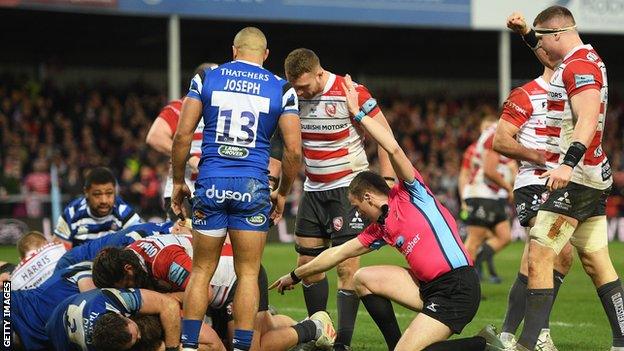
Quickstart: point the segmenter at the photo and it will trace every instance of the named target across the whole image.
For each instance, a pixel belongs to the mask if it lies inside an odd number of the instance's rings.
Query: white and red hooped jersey
[[[601,144],[603,135],[608,97],[608,88],[606,66],[591,45],[582,45],[575,48],[564,57],[563,61],[556,69],[551,80],[548,94],[547,129],[548,133],[546,155],[547,167],[551,169],[558,167],[565,155],[571,142],[576,118],[572,113],[570,100],[574,95],[589,89],[597,89],[600,93],[600,105],[597,129],[589,146],[583,158],[573,170],[571,182],[597,189],[605,189],[612,185],[611,167]]]
[[[494,149],[492,146],[497,124],[495,124],[484,130],[475,144],[474,152],[472,157],[474,170],[467,185],[464,188],[464,194],[462,194],[462,199],[474,198],[497,199],[504,199],[508,197],[508,193],[505,189],[501,188],[485,176],[483,165],[485,151]],[[514,161],[504,156],[500,155],[497,171],[502,175],[506,181],[511,182],[514,176],[510,167],[509,163]]]
[[[541,76],[513,90],[503,105],[503,109],[501,119],[506,121],[514,125],[519,128],[516,138],[521,145],[527,148],[536,150],[545,151],[547,138],[546,119],[548,84]],[[514,184],[514,190],[529,185],[544,185],[546,180],[538,177],[546,171],[546,166],[527,161],[520,161],[520,168]]]
[[[344,77],[330,73],[329,78],[321,94],[311,99],[300,99],[299,103],[306,178],[304,186],[304,191],[321,191],[348,186],[354,177],[360,172],[368,169],[369,165],[364,146],[364,134],[362,129],[356,126],[349,113],[343,88]],[[363,85],[356,85],[360,105],[371,97],[369,92]],[[369,115],[374,116],[379,112],[379,108],[375,108]]]
[[[49,243],[35,251],[26,254],[25,258],[19,262],[17,266],[11,274],[11,290],[17,290],[34,289],[40,285],[53,275],[57,263],[61,257],[65,254],[66,249],[63,243]]]
[[[137,254],[146,268],[155,275],[155,278],[171,284],[173,288],[183,291],[186,287],[192,267],[193,250],[192,245],[192,235],[165,234],[139,239],[127,247]],[[236,276],[234,268],[232,246],[227,242],[222,249],[220,260],[211,281],[212,295],[210,306],[217,308],[222,307],[236,281]],[[187,257],[181,257],[167,248],[178,247],[182,249]]]
[[[182,99],[172,101],[161,110],[157,118],[162,118],[170,127],[173,136],[176,132],[182,105]],[[203,118],[201,118],[194,132],[190,150],[189,153],[194,156],[201,156],[201,149],[204,125]],[[187,163],[185,171],[185,180],[191,191],[191,195],[194,191],[194,184],[198,174],[191,169],[191,168]],[[173,183],[171,166],[165,183],[164,196],[166,198],[171,196],[173,188]]]

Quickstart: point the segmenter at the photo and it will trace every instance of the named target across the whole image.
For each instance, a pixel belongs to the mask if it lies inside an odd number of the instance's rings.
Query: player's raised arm
[[[305,278],[320,273],[325,272],[334,267],[343,261],[349,258],[359,256],[372,251],[372,249],[365,246],[357,238],[353,238],[342,245],[333,247],[324,251],[311,261],[297,268],[290,273],[285,275],[273,283],[268,289],[278,288],[278,292],[283,294],[284,290],[292,290],[296,284]]]
[[[172,130],[170,126],[165,119],[160,116],[164,113],[162,111],[161,114],[155,119],[148,132],[146,138],[146,143],[150,146],[155,150],[170,157],[173,143],[173,135]]]
[[[545,51],[541,48],[541,44],[537,35],[534,29],[529,28],[523,15],[518,12],[513,12],[507,19],[507,27],[514,32],[522,36],[523,40],[530,49],[532,49],[538,60],[546,67],[553,69],[556,67],[559,62],[551,59]]]
[[[383,126],[380,122],[372,118],[365,118],[370,111],[374,110],[376,103],[372,99],[365,102],[361,111],[358,102],[358,92],[356,91],[350,76],[346,74],[344,88],[348,106],[350,112],[354,117],[380,146],[387,152],[394,171],[400,179],[410,182],[414,180],[414,170],[410,161],[407,157],[390,131]],[[370,102],[372,105],[368,106]]]

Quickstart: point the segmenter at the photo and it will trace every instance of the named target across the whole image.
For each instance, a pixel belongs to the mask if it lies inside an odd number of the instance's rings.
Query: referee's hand
[[[183,221],[187,218],[188,215],[184,206],[183,207],[183,202],[184,198],[191,198],[191,193],[189,187],[184,183],[178,184],[174,183],[172,192],[171,201],[171,208],[178,218]]]
[[[277,288],[278,292],[283,295],[285,291],[286,290],[290,290],[294,289],[295,284],[290,275],[291,274],[286,274],[274,282],[268,289],[271,290],[275,288]]]

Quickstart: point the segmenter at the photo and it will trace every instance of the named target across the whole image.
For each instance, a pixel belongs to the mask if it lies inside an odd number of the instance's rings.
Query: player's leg
[[[319,198],[322,192],[304,192],[299,205],[296,219],[295,238],[295,249],[298,254],[297,263],[297,267],[305,264],[313,259],[323,251],[329,247],[329,236],[323,224],[324,210]],[[309,317],[316,312],[326,310],[329,291],[328,282],[325,273],[322,273],[305,278],[302,283],[304,298]]]
[[[318,312],[308,319],[298,323],[294,322],[287,326],[279,326],[272,315],[266,311],[258,313],[257,319],[258,327],[261,336],[261,344],[259,349],[263,351],[285,351],[299,344],[304,344],[312,341],[316,341],[316,346],[324,348],[330,347],[335,337],[335,331],[327,313],[323,311]]]
[[[422,310],[422,301],[420,297],[418,284],[410,274],[408,269],[395,266],[371,266],[358,269],[354,277],[354,282],[356,291],[369,314],[379,328],[383,335],[389,350],[394,350],[401,336],[401,332],[393,309],[392,300],[413,310],[418,311]]]
[[[425,314],[421,313],[416,316],[416,317],[410,324],[394,349],[396,351],[419,351],[434,343],[448,339],[452,334],[450,328],[441,322]]]
[[[612,331],[613,338],[612,345],[615,348],[620,348],[624,349],[624,329],[621,325],[622,312],[624,309],[623,296],[624,298],[624,291],[620,280],[610,258],[608,249],[607,228],[607,223],[606,216],[602,215],[590,218],[580,224],[571,240],[572,244],[576,247],[584,269],[591,279],[597,289],[597,292],[609,321]]]
[[[529,256],[529,274],[525,325],[518,342],[522,346],[532,350],[536,344],[540,333],[547,319],[554,300],[554,291],[553,272],[555,256],[561,251],[573,233],[578,222],[575,218],[548,210],[553,209],[560,210],[559,199],[565,191],[559,190],[553,192],[537,214],[535,225],[530,231]],[[572,210],[571,206],[568,210]]]
[[[479,248],[486,239],[487,238],[488,228],[486,227],[473,225],[469,225],[466,227],[467,231],[467,236],[464,244],[466,249],[468,253],[474,260],[477,256]]]
[[[521,259],[520,268],[515,281],[511,287],[509,292],[507,309],[504,321],[501,330],[501,340],[504,344],[509,345],[515,344],[515,334],[525,315],[528,278],[528,257],[530,240],[528,237],[529,228],[527,228],[527,240],[526,240]]]
[[[484,202],[488,199],[472,198],[465,199],[467,212],[466,225],[467,234],[464,245],[468,253],[475,262],[481,246],[484,243],[488,236],[488,230],[493,227],[493,223],[488,222],[488,207]]]
[[[216,179],[207,179],[203,183],[197,182],[192,215],[193,229],[193,259],[191,273],[185,291],[181,341],[184,350],[196,350],[203,319],[208,307],[209,299],[208,293],[210,282],[219,262],[221,249],[227,233],[227,217],[221,209],[223,205],[217,203],[211,198],[206,198],[204,189],[214,186]]]
[[[354,257],[340,263],[336,266],[338,282],[337,283],[337,308],[338,312],[337,335],[334,350],[342,350],[349,349],[353,334],[360,301],[356,293],[354,285],[354,275],[360,266],[360,261],[359,257]],[[338,246],[355,237],[368,225],[368,221],[363,218],[354,206],[352,206],[348,198],[348,188],[343,188],[333,189],[326,192],[327,213],[331,219],[331,223],[328,221],[326,225],[331,228],[331,234],[332,246]]]

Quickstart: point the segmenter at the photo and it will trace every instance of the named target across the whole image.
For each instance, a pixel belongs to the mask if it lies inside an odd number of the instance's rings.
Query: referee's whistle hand
[[[289,274],[283,276],[279,279],[269,286],[269,290],[271,290],[275,288],[277,288],[278,292],[283,295],[285,291],[286,290],[290,290],[294,289],[294,283],[292,279]]]

